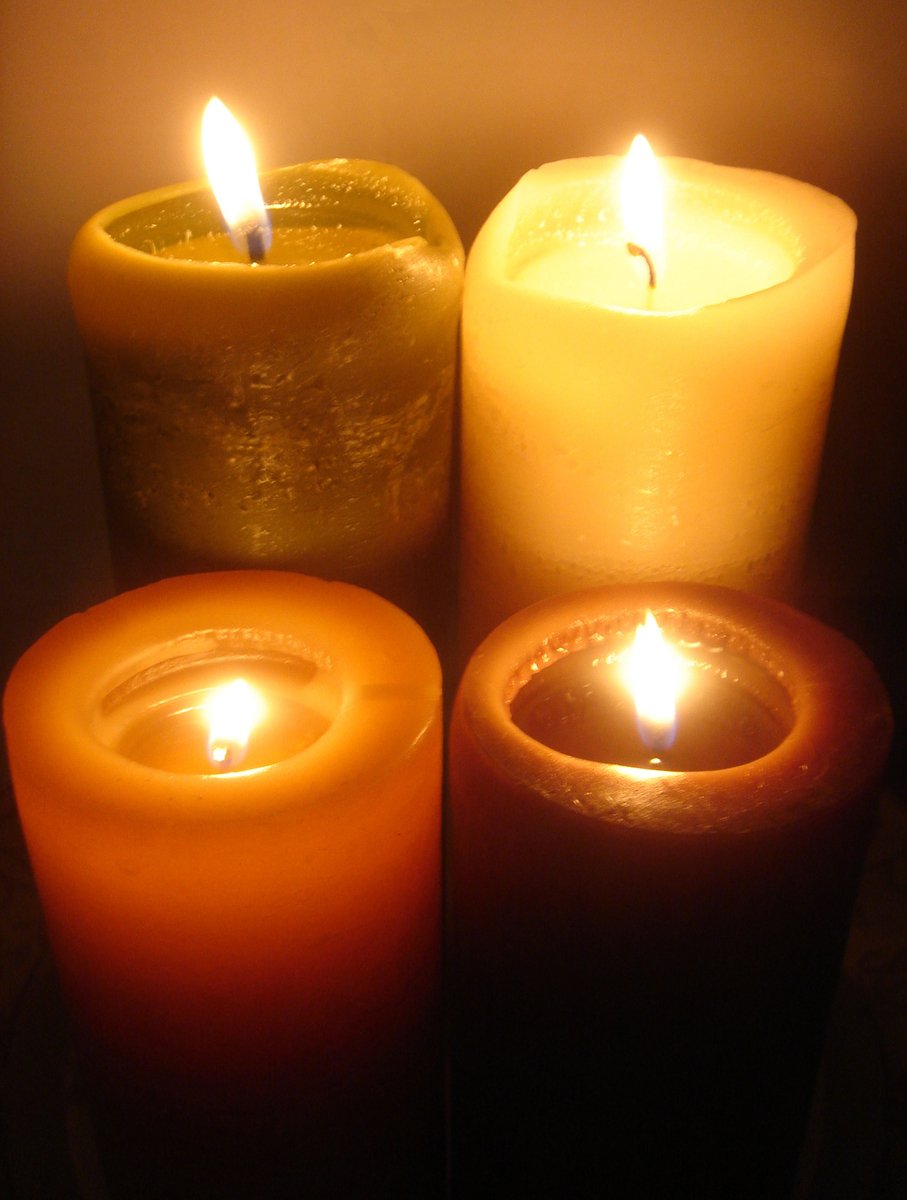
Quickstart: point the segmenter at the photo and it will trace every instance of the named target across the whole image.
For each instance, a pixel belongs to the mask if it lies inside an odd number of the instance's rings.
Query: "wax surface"
[[[210,1128],[227,1128],[263,1166],[270,1154],[298,1153],[310,1194],[324,1196],[333,1176],[356,1193],[363,1171],[395,1180],[403,1194],[423,1169],[438,1111],[436,1029],[440,933],[440,677],[436,655],[421,630],[397,608],[358,588],[286,573],[258,572],[182,577],[122,595],[58,625],[25,655],[9,680],[4,709],[15,792],[59,970],[91,1072],[128,1112],[139,1102],[147,1109],[153,1158]],[[160,759],[167,731],[156,726],[164,696],[182,696],[188,680],[233,675],[241,661],[276,707],[305,705],[317,727],[270,741],[264,716],[267,766],[203,775],[185,746]],[[363,1159],[349,1157],[347,1139],[362,1140]]]
[[[93,727],[97,737],[128,759],[163,770],[209,776],[219,769],[212,761],[208,749],[210,726],[207,705],[214,691],[240,678],[260,695],[264,715],[252,728],[241,761],[242,770],[252,770],[279,762],[305,750],[327,732],[337,714],[342,695],[336,676],[305,659],[276,657],[261,652],[252,657],[220,655],[214,663],[206,661],[189,665],[178,658],[169,670],[158,667],[149,679],[144,674],[124,682],[106,699]]]
[[[515,725],[538,742],[571,756],[599,762],[674,771],[713,770],[747,763],[773,750],[789,732],[793,719],[786,692],[769,673],[721,647],[703,655],[701,641],[689,646],[681,640],[676,646],[687,664],[687,679],[677,703],[676,727],[667,748],[652,747],[641,730],[633,699],[620,668],[620,656],[628,646],[616,640],[607,650],[597,642],[547,666],[533,675],[513,698],[510,714]]]
[[[257,270],[263,267],[311,265],[349,257],[387,244],[388,235],[386,230],[354,227],[343,223],[332,226],[305,226],[281,227],[276,240],[262,263],[256,264]],[[248,265],[248,255],[239,250],[226,233],[209,233],[200,237],[190,237],[148,250],[165,258],[203,263],[231,263]]]
[[[600,1196],[603,1178],[616,1195],[766,1198],[790,1195],[823,1032],[891,732],[888,702],[874,670],[853,644],[801,614],[770,600],[699,584],[643,584],[594,590],[541,602],[506,621],[481,645],[466,669],[454,708],[450,744],[452,922],[454,1195]],[[717,767],[728,733],[724,711],[694,710],[688,718],[701,723],[695,770],[651,769],[592,760],[581,683],[595,688],[594,659],[625,643],[650,608],[669,640],[697,647],[703,661],[726,661],[726,681],[771,716],[776,731],[766,747],[761,725],[732,731],[744,761]],[[562,747],[557,739],[580,735],[580,743]]]
[[[205,568],[275,567],[346,580],[378,591],[437,628],[449,601],[443,568],[446,561],[455,362],[462,278],[462,247],[446,212],[418,181],[389,165],[334,159],[287,168],[261,177],[273,225],[273,244],[263,264],[251,265],[231,244],[208,189],[197,183],[168,188],[113,204],[86,223],[73,244],[68,280],[86,353],[115,569],[122,587]]]
[[[552,163],[524,177],[491,215],[470,252],[464,296],[463,333],[461,619],[466,653],[505,616],[542,597],[590,585],[644,579],[684,578],[790,597],[796,589],[852,279],[855,217],[841,200],[779,176],[668,159],[667,260],[664,278],[650,295],[644,262],[629,255],[611,190],[622,160],[609,158]]]
[[[551,241],[525,251],[516,248],[509,261],[512,279],[545,295],[604,306],[668,313],[688,311],[759,291],[785,281],[793,274],[798,258],[798,245],[767,225],[764,229],[750,223],[729,221],[719,204],[703,209],[702,198],[693,193],[699,203],[684,203],[684,189],[670,189],[667,201],[671,217],[664,265],[653,288],[649,286],[648,270],[639,257],[630,257],[618,214],[600,208],[591,221],[581,209]]]

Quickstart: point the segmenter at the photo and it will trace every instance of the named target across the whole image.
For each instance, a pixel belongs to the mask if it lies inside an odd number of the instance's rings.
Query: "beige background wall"
[[[638,128],[663,152],[764,168],[804,178],[844,197],[860,215],[857,282],[820,498],[814,587],[831,596],[901,598],[905,590],[905,279],[907,236],[907,122],[903,66],[907,52],[907,9],[900,0],[866,4],[853,0],[548,0],[337,0],[333,3],[229,0],[2,0],[0,40],[2,59],[2,412],[0,518],[4,572],[1,669],[54,620],[109,590],[88,405],[64,281],[67,247],[81,220],[112,199],[200,174],[197,132],[203,104],[215,91],[241,116],[256,139],[262,168],[323,156],[360,156],[395,161],[423,179],[448,207],[468,244],[487,212],[524,170],[553,158],[621,151]]]

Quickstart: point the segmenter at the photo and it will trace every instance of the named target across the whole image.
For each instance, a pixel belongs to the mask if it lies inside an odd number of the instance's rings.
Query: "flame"
[[[248,252],[253,262],[261,261],[271,244],[271,226],[259,184],[253,148],[243,129],[224,104],[213,96],[205,110],[202,123],[202,141],[203,155],[210,183],[234,243],[241,252]]]
[[[653,614],[647,610],[645,623],[637,627],[634,643],[624,656],[622,665],[625,680],[635,702],[640,735],[647,746],[654,750],[667,750],[673,744],[676,732],[676,701],[683,689],[688,665],[679,653],[666,642]]]
[[[652,286],[663,277],[665,265],[665,252],[664,181],[662,171],[647,139],[638,133],[633,140],[620,175],[620,193],[621,213],[628,246],[637,248],[634,252],[644,251],[650,263],[654,278],[650,282]]]
[[[208,757],[213,766],[221,770],[237,770],[245,757],[251,732],[264,715],[265,705],[260,693],[243,679],[238,678],[232,682],[214,690],[208,697],[204,706],[208,724]]]

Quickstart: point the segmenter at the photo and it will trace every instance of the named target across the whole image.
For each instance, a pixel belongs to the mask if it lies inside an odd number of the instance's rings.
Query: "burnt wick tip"
[[[656,274],[653,260],[649,253],[643,247],[636,243],[627,242],[627,250],[631,256],[641,257],[645,260],[648,270],[649,277],[648,282],[648,287],[653,290],[656,286]]]
[[[266,254],[266,250],[264,234],[260,227],[256,226],[245,234],[248,256],[252,264],[259,264],[263,262]]]

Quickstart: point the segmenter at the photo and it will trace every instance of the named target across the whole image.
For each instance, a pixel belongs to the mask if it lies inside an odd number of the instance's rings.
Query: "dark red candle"
[[[498,627],[471,659],[456,700],[450,748],[454,941],[454,1178],[457,1195],[506,1195],[758,1197],[784,1196],[792,1181],[826,1016],[890,738],[889,704],[874,669],[857,648],[834,631],[779,603],[721,588],[671,583],[622,586],[559,597],[529,608]],[[633,708],[617,677],[617,663],[648,608],[690,665],[673,744],[654,753],[639,740]]]

